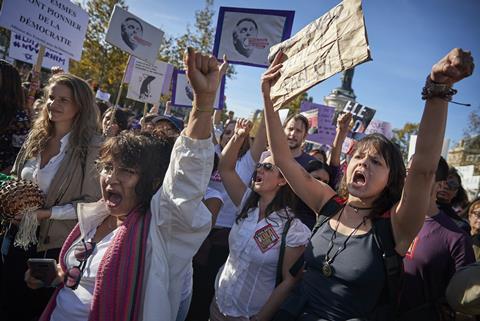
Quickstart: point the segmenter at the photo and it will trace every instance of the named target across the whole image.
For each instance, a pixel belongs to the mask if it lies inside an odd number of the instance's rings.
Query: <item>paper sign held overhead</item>
[[[268,67],[268,59],[269,49],[274,45],[290,37],[294,15],[294,11],[272,10],[240,8],[224,7],[220,7],[213,51],[213,55],[222,60],[224,53],[227,57],[229,63],[261,67]]]
[[[344,1],[319,18],[308,25],[291,38],[270,48],[269,60],[272,61],[277,52],[282,51],[284,55],[284,59],[280,77],[272,87],[271,96],[276,111],[299,94],[337,73],[351,68],[366,61],[371,60],[361,4],[361,0],[344,0]]]
[[[307,141],[314,142],[319,144],[332,145],[334,139],[336,134],[336,126],[332,124],[332,120],[334,116],[335,112],[335,108],[314,103],[306,101],[302,101],[300,108],[303,115],[306,116],[309,121],[309,125],[310,129],[306,138]]]
[[[146,61],[153,65],[156,63],[159,48],[163,40],[164,32],[125,10],[121,6],[116,5],[112,14],[109,24],[106,36],[106,41],[124,51],[138,58]]]
[[[173,72],[173,66],[167,63],[159,61],[154,65],[151,65],[139,59],[135,59],[135,61],[128,87],[127,98],[146,103],[155,104],[160,101],[161,94],[165,94],[169,90]]]
[[[80,60],[88,22],[88,13],[79,6],[67,0],[57,0],[53,1],[41,0],[3,0],[2,9],[0,15],[0,26],[4,27],[16,33],[32,38],[39,43],[47,48],[61,52],[66,55],[75,60]]]

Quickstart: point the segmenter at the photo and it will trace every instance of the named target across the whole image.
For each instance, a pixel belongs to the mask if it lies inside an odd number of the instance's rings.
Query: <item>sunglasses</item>
[[[267,162],[265,163],[257,163],[256,165],[256,169],[259,169],[263,167],[264,170],[271,171],[275,169],[276,167],[275,165]]]
[[[447,189],[453,191],[454,191],[459,189],[460,185],[457,181],[453,180],[448,180],[446,181]]]
[[[67,269],[67,273],[65,275],[64,282],[65,286],[75,290],[78,286],[85,269],[87,261],[89,257],[93,252],[95,248],[95,242],[86,242],[82,238],[81,242],[74,247],[74,256],[79,263],[78,265],[72,267]]]

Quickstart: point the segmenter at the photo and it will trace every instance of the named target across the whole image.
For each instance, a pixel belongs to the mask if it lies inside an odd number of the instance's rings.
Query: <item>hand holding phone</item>
[[[38,288],[44,286],[46,287],[51,286],[52,282],[56,279],[58,275],[57,270],[57,265],[56,260],[52,259],[40,258],[32,258],[27,261],[28,269],[25,275],[25,280],[28,286],[32,288]],[[36,281],[42,281],[40,283]]]

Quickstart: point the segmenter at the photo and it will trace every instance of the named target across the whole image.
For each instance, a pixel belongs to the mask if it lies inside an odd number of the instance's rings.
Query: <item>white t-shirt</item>
[[[209,184],[209,187],[214,189],[221,193],[223,201],[223,205],[218,215],[215,226],[220,227],[230,228],[233,226],[238,210],[238,209],[233,203],[225,189],[218,171],[215,171],[211,177]],[[253,159],[249,150],[248,152],[236,162],[236,172],[245,185],[249,186],[252,175],[255,169],[256,162]],[[219,156],[221,153],[220,146],[216,144],[215,151]]]
[[[64,287],[59,291],[56,300],[56,306],[49,321],[85,321],[89,318],[95,285],[95,281],[98,269],[105,253],[115,236],[118,229],[116,229],[103,238],[100,242],[96,244],[93,253],[88,257],[86,265],[78,287],[74,290]],[[66,256],[66,263],[67,269],[80,264],[74,255],[74,248],[78,243],[82,244],[79,238],[73,244]],[[87,239],[93,238],[96,229],[87,234]]]
[[[267,218],[259,221],[259,209],[255,208],[250,210],[246,218],[233,225],[229,237],[230,254],[226,262],[217,275],[215,286],[215,297],[217,305],[223,314],[234,317],[250,317],[258,313],[269,298],[275,287],[276,275],[282,235],[286,221],[287,215],[294,215],[285,211],[271,213]],[[286,236],[286,247],[296,247],[306,245],[311,235],[310,229],[298,219],[294,217]],[[251,190],[247,190],[242,201],[244,203]]]

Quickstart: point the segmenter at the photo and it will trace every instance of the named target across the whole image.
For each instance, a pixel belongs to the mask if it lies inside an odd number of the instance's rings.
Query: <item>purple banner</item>
[[[306,116],[309,121],[310,126],[309,133],[306,140],[317,143],[321,144],[332,145],[336,132],[336,127],[332,123],[333,118],[335,114],[335,108],[327,106],[306,101],[302,101],[300,108],[302,114]]]

